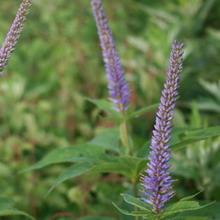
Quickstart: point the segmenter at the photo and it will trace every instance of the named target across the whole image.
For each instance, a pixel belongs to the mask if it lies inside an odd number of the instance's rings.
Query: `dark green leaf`
[[[123,156],[121,157],[111,158],[110,160],[102,163],[94,169],[98,172],[110,172],[114,173],[121,174],[133,180],[134,179],[136,179],[139,175],[139,174],[143,169],[144,166],[145,168],[146,160],[144,159],[139,158],[135,157],[127,156]]]
[[[71,162],[86,162],[91,161],[100,160],[105,157],[104,149],[97,146],[86,144],[82,145],[75,145],[75,146],[58,149],[53,151],[47,155],[41,160],[34,165],[20,172],[24,172],[42,168],[49,165],[53,164]]]
[[[202,190],[197,193],[193,195],[185,197],[179,200],[182,201],[187,201],[192,199],[201,193],[203,190]]]
[[[131,195],[127,194],[121,194],[126,202],[139,208],[146,211],[149,211],[149,213],[153,212],[151,211],[152,207],[146,203],[135,197]]]
[[[130,212],[120,208],[114,203],[112,204],[122,213],[126,215],[135,216],[150,217],[152,217],[154,214],[153,215],[151,211],[151,213],[148,211],[142,211],[144,210],[140,211],[132,211]]]
[[[139,176],[140,170],[141,172],[146,163],[147,162],[143,159],[128,156],[124,156],[122,157],[109,157],[104,160],[97,161],[94,163],[89,163],[89,161],[83,163],[75,164],[71,166],[67,169],[57,178],[55,182],[49,190],[46,195],[46,196],[56,187],[63,182],[67,180],[81,175],[90,172],[96,172],[100,173],[109,172],[114,173],[121,174],[131,179],[135,179]]]

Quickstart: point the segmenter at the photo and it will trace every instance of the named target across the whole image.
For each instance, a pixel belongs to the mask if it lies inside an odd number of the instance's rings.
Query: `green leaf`
[[[179,144],[178,140],[180,140],[180,138],[185,137],[187,131],[188,132],[192,131],[197,130],[197,129],[190,127],[184,127],[182,128],[174,128],[172,134],[171,133],[172,139],[170,142],[170,143],[177,141]],[[145,141],[147,142],[142,146],[137,155],[142,158],[147,157],[149,153],[150,149],[151,140],[147,140],[149,141]]]
[[[134,157],[126,156],[122,156],[124,157],[111,157],[104,159],[106,160],[101,160],[94,163],[85,162],[83,163],[75,164],[71,166],[62,173],[55,181],[45,196],[47,196],[56,187],[60,184],[69,179],[91,172],[96,172],[101,173],[108,172],[120,174],[128,177],[132,179],[136,179],[142,169],[142,167],[146,165],[146,160]],[[139,200],[140,204],[141,203],[143,202]]]
[[[122,213],[126,215],[133,216],[138,216],[147,217],[151,217],[155,215],[156,214],[154,214],[151,212],[145,210],[143,211],[144,210],[138,211],[132,211],[130,212],[126,210],[120,208],[114,203],[112,204]]]
[[[86,100],[94,104],[100,109],[106,111],[106,112],[111,114],[119,118],[121,118],[121,114],[115,110],[113,108],[113,104],[110,102],[105,100],[97,99],[92,99],[85,97],[84,97]]]
[[[144,144],[140,149],[138,152],[137,156],[143,158],[147,158],[149,154],[150,150],[150,148],[151,140],[147,140]]]
[[[28,214],[22,211],[20,211],[14,208],[8,208],[0,207],[0,216],[9,216],[18,215],[22,215],[28,217],[28,218],[33,220],[36,218],[34,218]]]
[[[20,172],[24,172],[42,168],[49,165],[53,164],[71,162],[81,162],[81,163],[90,161],[91,162],[96,160],[100,160],[105,158],[105,151],[104,149],[97,146],[86,144],[82,145],[75,145],[75,146],[58,149],[55,150],[51,152],[38,162],[34,165]]]
[[[174,131],[172,134],[172,138],[170,142],[169,143],[174,151],[178,150],[191,144],[199,141],[206,140],[206,139],[216,137],[220,135],[220,126],[215,126],[217,127],[199,128],[201,129],[189,128],[182,128],[174,129]],[[146,157],[148,154],[150,149],[149,148],[151,142],[149,139],[140,150],[138,153],[138,156],[142,157]]]
[[[188,212],[179,214],[182,217],[184,217],[184,219],[191,220],[192,216],[194,218],[207,218],[207,216],[209,220],[210,218],[215,219],[220,219],[220,203],[210,203],[212,204],[203,201],[202,200],[201,205],[205,205],[205,207],[201,209]]]
[[[120,138],[118,129],[113,129],[115,128],[106,130],[92,139],[92,140],[87,143],[89,144],[99,146],[104,148],[104,149],[113,151],[118,153],[120,152],[119,145],[119,138]]]
[[[163,212],[162,216],[168,216],[174,214],[180,213],[183,212],[196,210],[201,209],[212,204],[212,203],[207,204],[202,206],[198,203],[200,202],[194,201],[180,201],[170,206]]]
[[[220,135],[220,126],[215,126],[217,127],[211,127],[199,129],[187,132],[185,134],[181,136],[177,136],[173,137],[169,144],[171,145],[174,150],[177,150],[189,144],[191,144],[199,141],[208,139],[209,138],[215,137]]]
[[[28,214],[13,207],[14,203],[15,205],[14,201],[11,200],[6,198],[0,198],[0,216],[6,216],[21,215],[25,216],[30,219],[34,220],[36,218],[34,218]]]
[[[136,111],[129,114],[128,117],[131,118],[139,117],[139,116],[149,112],[157,108],[159,104],[157,103],[158,104],[153,104],[149,106],[145,107],[142,108]]]
[[[131,195],[127,194],[121,194],[123,198],[126,202],[139,208],[143,210],[148,211],[151,213],[152,211],[151,212],[152,207],[146,203],[135,197]]]
[[[202,190],[197,193],[193,195],[189,196],[186,197],[179,200],[180,201],[187,201],[192,199],[201,193],[203,190]]]
[[[96,170],[94,171],[101,172],[108,172],[120,174],[125,176],[133,180],[134,179],[136,179],[139,175],[139,174],[143,169],[146,165],[147,160],[140,158],[128,156],[121,156],[123,157],[118,157],[112,158],[107,161],[102,163],[94,169]]]
[[[203,128],[201,129],[195,130],[191,132],[190,131],[190,136],[200,139],[200,138],[204,138],[204,139],[212,137],[219,136],[220,134],[220,126],[216,126],[214,127]]]
[[[83,163],[85,164],[75,164],[71,166],[67,169],[59,176],[51,187],[46,194],[45,197],[49,195],[49,193],[53,191],[55,187],[56,187],[63,182],[69,179],[79,176],[88,172],[93,169],[93,165],[88,163]]]
[[[202,110],[207,111],[211,111],[219,113],[220,111],[220,107],[219,103],[214,102],[216,101],[204,99],[198,103],[197,104],[199,109]]]
[[[220,217],[220,203],[208,203],[203,201],[203,202],[200,203],[204,206],[202,206],[202,209],[197,209],[195,210],[178,213],[164,217],[163,220],[202,220],[219,219]]]
[[[80,162],[73,165],[67,169],[58,177],[45,196],[46,196],[56,187],[63,182],[67,180],[81,175],[90,172],[95,172],[102,173],[107,172],[120,174],[125,176],[131,179],[136,179],[139,175],[146,163],[146,160],[140,158],[127,156],[119,157],[107,157],[105,154],[103,157],[103,151],[98,153],[95,151],[96,147],[91,145],[88,146],[92,147],[94,155],[89,151],[88,152],[83,148],[84,151],[79,160],[78,156],[79,156],[76,152],[69,149],[64,153],[65,157],[62,156],[63,152],[56,150],[47,156],[36,164],[29,168],[24,171],[27,171],[37,169],[56,163],[67,162],[67,158],[69,162]],[[86,145],[79,145],[81,150],[81,147]],[[89,158],[89,155],[93,157],[93,159]],[[65,156],[69,154],[69,157]],[[98,160],[94,160],[95,157]]]

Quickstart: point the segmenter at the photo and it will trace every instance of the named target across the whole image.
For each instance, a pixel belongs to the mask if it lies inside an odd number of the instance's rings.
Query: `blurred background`
[[[120,220],[119,214],[110,202],[119,200],[119,193],[126,191],[127,187],[122,177],[112,176],[111,180],[101,179],[98,183],[95,179],[83,177],[62,184],[45,199],[44,196],[48,189],[63,169],[61,165],[30,173],[18,174],[19,171],[33,164],[54,149],[85,142],[104,129],[114,127],[114,123],[107,120],[101,120],[99,115],[105,116],[105,112],[101,112],[94,105],[86,101],[83,97],[108,99],[108,95],[106,78],[95,23],[93,18],[89,0],[34,0],[23,32],[16,49],[0,82],[0,156],[0,196],[13,198],[17,202],[17,206],[42,220],[64,219],[76,219],[89,215],[108,215]],[[104,7],[125,69],[127,79],[132,90],[131,109],[136,109],[158,102],[166,74],[171,44],[174,39],[184,42],[185,46],[184,70],[181,80],[180,96],[174,121],[175,127],[191,127],[214,126],[220,124],[220,21],[220,2],[216,0],[156,0],[103,0]],[[220,139],[215,137],[213,140],[204,141],[175,153],[173,172],[179,180],[176,184],[177,198],[195,192],[204,187],[205,191],[199,197],[203,200],[219,200],[220,192],[220,151],[219,147]],[[136,144],[142,146],[150,136],[156,111],[152,112],[132,120],[131,130]],[[0,43],[4,39],[11,24],[21,1],[7,0],[2,0],[0,12]],[[21,219],[11,217],[5,219]],[[130,219],[126,217],[120,219]]]

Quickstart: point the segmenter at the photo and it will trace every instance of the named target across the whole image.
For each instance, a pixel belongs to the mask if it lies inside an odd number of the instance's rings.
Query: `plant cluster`
[[[198,162],[191,169],[208,169],[209,161],[202,160],[203,153],[208,151],[205,146],[200,146],[201,143],[208,143],[213,138],[218,138],[220,131],[220,126],[210,127],[202,124],[196,104],[193,108],[191,125],[174,131],[173,127],[174,110],[178,96],[178,91],[182,69],[183,55],[183,44],[174,39],[172,44],[169,65],[159,104],[155,104],[133,111],[130,103],[133,92],[130,87],[117,50],[102,4],[102,0],[90,0],[98,32],[108,84],[109,100],[95,99],[79,97],[97,106],[106,117],[101,119],[113,123],[116,127],[108,129],[85,143],[80,143],[70,147],[65,147],[54,150],[29,167],[21,171],[19,178],[27,172],[41,169],[53,165],[72,164],[61,173],[47,192],[46,197],[60,184],[70,179],[78,180],[80,186],[89,177],[98,183],[100,179],[114,176],[110,180],[122,180],[127,186],[121,184],[119,192],[127,192],[122,194],[124,207],[113,203],[116,208],[123,214],[121,219],[130,219],[129,216],[136,220],[146,219],[163,220],[184,220],[197,219],[206,220],[219,217],[219,213],[214,205],[209,202],[199,202],[193,199],[202,192],[175,200],[175,180],[173,175],[178,175],[178,166],[184,166],[178,163],[178,153],[174,152],[192,144],[198,146],[192,147],[196,153],[189,152],[191,148],[186,148],[185,152],[190,161],[190,155],[197,155]],[[11,27],[0,50],[0,72],[3,72],[6,67],[22,31],[31,4],[29,0],[23,0]],[[131,132],[131,120],[149,112],[158,108],[151,140],[141,148],[137,146]],[[3,197],[0,201],[0,216],[19,215],[34,219],[31,215],[14,208],[14,202]],[[78,218],[68,213],[61,213],[61,216],[67,216],[84,220],[97,220],[118,219],[117,215],[96,215]],[[75,200],[80,200],[82,190],[72,192]],[[114,181],[109,184],[120,185]],[[55,219],[59,214],[52,217]],[[200,82],[205,86],[205,82]]]

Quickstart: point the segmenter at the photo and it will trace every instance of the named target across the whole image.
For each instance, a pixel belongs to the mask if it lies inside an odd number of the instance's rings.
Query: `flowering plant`
[[[122,213],[129,216],[133,216],[136,220],[141,219],[170,220],[174,219],[179,220],[189,220],[194,218],[205,219],[213,216],[199,210],[211,204],[209,203],[202,204],[192,200],[196,195],[187,197],[175,202],[175,181],[172,176],[171,157],[172,151],[184,146],[219,135],[220,128],[218,127],[193,129],[187,128],[175,134],[172,130],[172,120],[174,116],[174,109],[177,101],[179,82],[179,75],[182,70],[183,54],[183,44],[176,41],[173,42],[170,58],[170,63],[167,74],[159,105],[155,104],[133,111],[129,104],[132,92],[126,79],[125,72],[118,53],[116,47],[102,4],[101,0],[91,0],[91,3],[98,31],[99,39],[106,71],[109,95],[108,101],[104,100],[84,98],[94,104],[100,109],[108,114],[109,118],[116,126],[101,133],[86,143],[54,150],[36,163],[22,172],[35,170],[43,168],[53,164],[71,163],[71,164],[56,180],[47,193],[48,196],[58,185],[67,180],[85,175],[98,176],[114,174],[125,179],[128,189],[123,191],[128,194],[122,194],[124,201],[131,205],[130,210],[122,208],[114,203],[115,207]],[[30,4],[29,0],[24,0],[20,7],[15,20],[6,38],[0,51],[0,73],[4,70],[21,33],[23,26]],[[131,128],[130,121],[157,108],[156,120],[150,145],[149,141],[142,148],[137,146],[130,132]],[[97,216],[92,219],[100,219]],[[101,220],[106,219],[101,216]],[[202,135],[206,132],[206,136]],[[18,211],[17,213],[24,214]]]
[[[195,196],[190,196],[172,204],[168,203],[175,194],[173,188],[173,181],[169,169],[171,165],[168,163],[171,157],[172,144],[171,141],[172,121],[178,93],[177,90],[179,86],[179,75],[182,70],[183,52],[182,50],[183,44],[174,41],[172,45],[172,49],[170,57],[170,63],[160,102],[152,137],[151,146],[144,146],[144,150],[137,151],[129,133],[129,120],[140,115],[148,112],[156,108],[158,104],[146,107],[133,112],[129,108],[129,102],[131,91],[126,80],[123,68],[113,38],[102,4],[101,0],[91,0],[91,3],[95,19],[107,75],[108,87],[110,96],[109,101],[86,98],[89,101],[95,104],[99,108],[109,113],[110,119],[116,122],[119,126],[119,130],[115,129],[104,132],[85,144],[78,145],[57,150],[55,150],[31,167],[24,171],[29,171],[42,168],[52,164],[69,162],[74,163],[59,176],[53,185],[48,191],[47,195],[57,186],[68,179],[80,176],[84,174],[101,173],[114,173],[125,176],[131,184],[133,191],[133,195],[126,194],[122,194],[125,201],[134,206],[134,211],[127,211],[114,204],[120,212],[126,215],[134,216],[136,220],[140,218],[147,219],[177,219],[176,216],[180,219],[185,219],[185,213],[193,213],[189,216],[198,216],[197,210],[203,208],[210,204],[201,205],[196,201],[190,201]],[[138,180],[144,169],[146,174],[141,175],[141,184],[140,191],[142,195],[138,196]],[[179,145],[184,145],[184,139],[179,141]],[[149,152],[144,155],[141,152]],[[196,141],[202,140],[199,137]],[[150,152],[146,149],[151,149]]]

